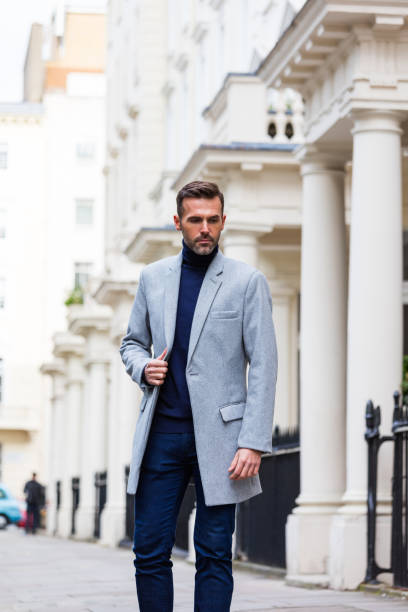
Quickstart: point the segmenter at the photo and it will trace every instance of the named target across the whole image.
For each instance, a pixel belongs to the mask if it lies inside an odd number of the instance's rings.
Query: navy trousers
[[[193,433],[161,433],[151,432],[142,464],[139,483],[135,499],[134,561],[137,593],[141,612],[173,612],[173,586],[171,552],[174,544],[177,517],[186,488],[192,474],[195,482],[197,503],[194,539],[196,562],[194,612],[229,612],[233,589],[232,564],[232,536],[235,525],[235,504],[212,506],[205,505]]]

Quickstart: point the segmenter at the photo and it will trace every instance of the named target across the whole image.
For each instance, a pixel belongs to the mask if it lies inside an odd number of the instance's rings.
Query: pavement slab
[[[27,535],[15,526],[0,532],[0,612],[47,612],[51,610],[58,612],[138,612],[138,607],[134,579],[133,554],[131,550],[105,547],[99,544],[51,537],[44,534]],[[305,589],[286,585],[283,580],[251,571],[234,569],[235,588],[231,612],[391,612],[399,610],[408,612],[408,600],[357,592],[341,592],[324,589]],[[174,558],[175,612],[193,612],[194,566],[186,561]]]

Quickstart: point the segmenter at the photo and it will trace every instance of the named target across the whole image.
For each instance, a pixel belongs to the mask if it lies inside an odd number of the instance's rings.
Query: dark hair
[[[187,184],[181,188],[176,197],[177,205],[177,215],[181,220],[183,213],[183,198],[196,198],[211,199],[215,197],[219,197],[221,204],[221,216],[223,215],[224,209],[224,197],[218,186],[215,183],[203,181],[194,181]]]

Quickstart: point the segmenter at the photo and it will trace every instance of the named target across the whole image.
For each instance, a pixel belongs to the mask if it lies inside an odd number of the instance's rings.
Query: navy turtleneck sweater
[[[155,412],[155,416],[152,425],[152,431],[167,433],[174,433],[193,432],[193,426],[191,406],[186,377],[186,370],[190,333],[196,304],[203,280],[208,267],[218,251],[218,245],[209,255],[198,255],[187,246],[183,240],[182,262],[175,330],[173,346],[168,363],[168,370],[165,381],[161,387]]]

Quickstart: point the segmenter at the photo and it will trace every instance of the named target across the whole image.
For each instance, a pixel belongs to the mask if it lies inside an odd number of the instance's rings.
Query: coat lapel
[[[190,337],[187,361],[188,366],[200,336],[202,328],[206,319],[212,303],[222,283],[222,275],[224,264],[224,255],[219,251],[208,268],[201,287],[197,301],[194,313]]]
[[[177,310],[178,298],[180,281],[182,258],[182,252],[173,260],[173,262],[169,268],[165,279],[164,302],[164,328],[167,350],[166,360],[168,359],[173,343],[175,330]]]

